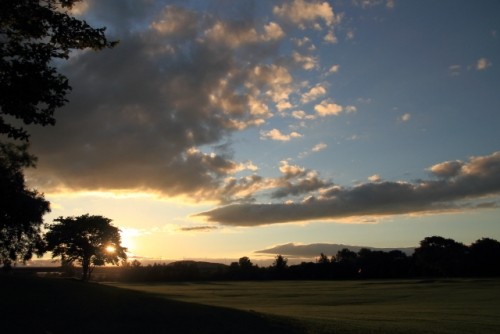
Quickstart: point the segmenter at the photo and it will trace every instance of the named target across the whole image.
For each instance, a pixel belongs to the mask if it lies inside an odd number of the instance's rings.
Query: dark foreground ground
[[[0,275],[0,333],[31,333],[52,334],[75,333],[137,334],[160,333],[273,333],[400,334],[404,333],[435,334],[500,334],[500,279],[451,279],[351,281],[264,281],[137,283],[133,284],[115,283],[102,284],[81,282],[77,280],[20,276],[4,276]]]
[[[227,308],[215,307],[170,300],[146,294],[93,283],[85,283],[75,280],[4,276],[0,275],[1,292],[0,297],[0,333],[39,333],[43,334],[76,333],[94,334],[103,333],[107,334],[148,333],[305,333],[309,332],[303,323],[291,319],[235,310]]]

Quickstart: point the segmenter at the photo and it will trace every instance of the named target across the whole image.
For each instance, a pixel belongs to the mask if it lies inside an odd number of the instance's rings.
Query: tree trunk
[[[89,273],[90,265],[90,259],[88,258],[84,258],[82,262],[82,268],[83,272],[82,279],[84,281],[88,281],[90,278],[90,271]]]

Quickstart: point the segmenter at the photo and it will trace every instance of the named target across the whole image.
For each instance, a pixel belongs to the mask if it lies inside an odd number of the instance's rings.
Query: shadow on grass
[[[309,332],[301,322],[292,319],[265,315],[254,312],[247,312],[175,301],[146,294],[97,284],[71,280],[7,276],[0,276],[0,282],[2,289],[0,304],[0,312],[2,316],[1,333],[40,333],[44,334],[75,333],[95,334],[102,333],[110,334],[147,333],[302,333]]]

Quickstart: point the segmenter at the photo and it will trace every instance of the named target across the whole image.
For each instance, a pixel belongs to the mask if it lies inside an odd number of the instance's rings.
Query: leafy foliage
[[[62,263],[65,264],[72,263],[76,261],[82,265],[83,274],[82,279],[89,280],[94,266],[101,266],[107,263],[117,265],[121,259],[126,259],[126,248],[121,246],[121,241],[120,230],[111,224],[111,219],[101,216],[91,216],[87,214],[77,217],[60,217],[54,220],[58,223],[47,226],[49,230],[45,237],[47,244],[47,250],[52,252],[52,258],[61,257]]]
[[[481,238],[471,245],[470,248],[471,265],[470,270],[476,274],[482,276],[500,276],[500,242],[490,238]]]
[[[41,255],[43,251],[43,239],[41,233],[41,229],[43,222],[42,216],[50,210],[49,202],[45,200],[43,195],[34,190],[30,190],[26,188],[23,172],[23,168],[34,167],[36,159],[27,153],[27,145],[15,145],[11,143],[0,143],[0,264],[7,266],[19,260],[24,261],[31,259],[34,253]]]
[[[29,136],[26,130],[22,127],[16,126],[17,122],[12,119],[19,119],[25,124],[53,125],[55,121],[53,115],[56,109],[64,105],[67,101],[65,97],[71,88],[66,77],[58,72],[54,65],[53,61],[57,59],[67,59],[71,51],[89,48],[97,50],[114,46],[117,42],[109,42],[104,35],[105,28],[94,29],[84,21],[76,19],[70,15],[69,9],[80,0],[0,0],[0,134],[5,134],[14,139],[28,140]]]
[[[468,248],[464,245],[451,239],[444,238],[439,236],[433,236],[431,237],[427,237],[420,242],[420,247],[415,250],[414,257],[417,269],[424,275],[435,276],[458,276],[463,275],[466,271],[465,260],[468,255]]]

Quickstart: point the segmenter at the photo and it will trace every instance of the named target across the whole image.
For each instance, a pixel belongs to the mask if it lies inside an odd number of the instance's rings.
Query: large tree
[[[52,252],[52,258],[61,257],[62,263],[69,264],[76,262],[82,266],[83,275],[82,280],[89,280],[94,267],[106,264],[119,264],[120,260],[127,258],[126,252],[126,248],[122,247],[121,242],[120,230],[111,224],[111,219],[102,216],[85,214],[77,217],[60,217],[54,220],[55,224],[47,225],[48,231],[45,236],[47,246],[47,250]]]
[[[41,229],[43,222],[43,215],[50,211],[49,202],[45,200],[43,195],[26,187],[23,169],[29,167],[34,167],[36,159],[27,153],[27,144],[15,145],[11,143],[0,143],[0,264],[9,267],[13,262],[30,260],[34,253],[39,255],[43,254],[43,239],[41,233]]]
[[[117,42],[109,42],[104,34],[105,28],[93,28],[86,22],[73,17],[70,11],[73,5],[82,0],[0,0],[0,133],[15,139],[28,140],[29,136],[26,130],[19,123],[29,124],[52,125],[56,122],[53,116],[55,110],[67,102],[65,97],[71,88],[66,77],[58,72],[53,60],[68,58],[71,51],[91,48],[96,50],[111,47]]]
[[[417,270],[419,270],[421,275],[438,276],[459,276],[465,274],[467,269],[467,263],[468,249],[465,245],[454,240],[439,236],[425,237],[420,243],[420,247],[416,248],[413,256]]]
[[[496,240],[489,238],[482,238],[471,244],[469,248],[470,249],[471,263],[470,268],[472,272],[472,275],[483,276],[500,276],[500,242]]]

